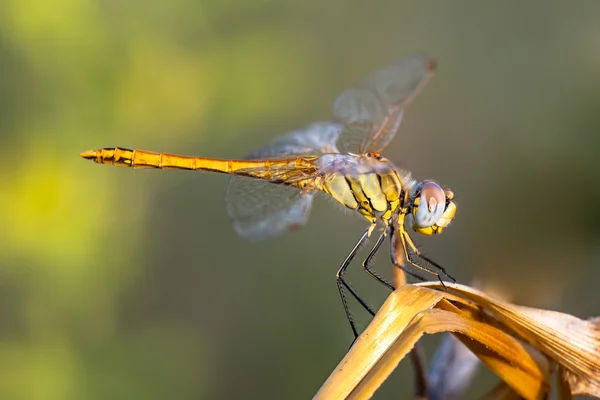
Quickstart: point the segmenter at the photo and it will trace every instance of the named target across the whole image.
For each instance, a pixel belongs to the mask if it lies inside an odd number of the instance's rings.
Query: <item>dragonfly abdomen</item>
[[[114,148],[104,148],[97,150],[86,151],[80,155],[84,158],[89,159],[97,163],[123,167],[146,168],[161,168],[162,166],[161,154],[116,147]]]
[[[89,151],[81,154],[83,158],[90,159],[99,164],[105,164],[123,167],[144,168],[167,169],[198,170],[207,170],[228,173],[232,169],[227,160],[223,160],[177,155],[165,153],[159,153],[142,150],[121,148],[115,147]]]
[[[300,187],[304,177],[312,175],[316,170],[313,160],[317,157],[300,157],[277,160],[231,160],[179,155],[164,153],[159,153],[142,150],[115,147],[88,151],[80,154],[83,158],[90,159],[97,163],[125,167],[139,168],[170,169],[216,172],[246,176],[278,183],[289,184]]]

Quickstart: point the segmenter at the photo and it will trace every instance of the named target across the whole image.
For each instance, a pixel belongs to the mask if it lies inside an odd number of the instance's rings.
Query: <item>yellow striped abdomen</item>
[[[270,181],[276,183],[282,183],[302,187],[308,184],[300,178],[312,176],[316,171],[316,167],[313,161],[315,156],[298,157],[276,160],[235,160],[217,159],[202,157],[176,155],[165,153],[159,153],[142,150],[133,150],[115,147],[89,151],[81,153],[81,157],[92,160],[97,163],[123,167],[165,169],[175,169],[216,172],[241,175]]]

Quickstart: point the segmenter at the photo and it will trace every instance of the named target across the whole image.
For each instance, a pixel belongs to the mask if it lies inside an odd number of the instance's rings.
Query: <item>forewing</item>
[[[291,186],[283,185],[241,176],[235,175],[231,177],[226,196],[227,209],[230,216],[233,220],[234,227],[237,233],[244,238],[251,241],[256,241],[268,239],[278,235],[289,229],[302,227],[308,218],[313,198],[316,192],[306,192]]]
[[[347,152],[362,154],[373,152],[381,152],[389,143],[396,133],[401,122],[405,107],[421,89],[432,75],[435,70],[435,62],[431,59],[424,55],[415,55],[401,60],[370,75],[365,80],[342,93],[334,103],[333,112],[334,116],[343,126],[340,140]]]
[[[329,122],[317,122],[301,130],[293,131],[278,137],[273,140],[265,147],[253,152],[246,157],[246,159],[268,159],[285,158],[295,155],[318,155],[328,153],[339,153],[336,144],[339,138],[341,131],[340,125]]]
[[[307,221],[315,192],[303,191],[295,187],[237,175],[233,175],[230,179],[226,196],[227,208],[237,233],[244,238],[254,241],[267,239],[278,235],[289,229],[301,227]],[[265,147],[248,155],[245,159],[282,159],[305,155],[320,155],[330,153],[339,153],[336,145],[340,132],[340,125],[329,122],[314,123],[303,130],[294,131],[276,138]],[[278,175],[276,171],[271,171],[272,176],[283,176],[288,181],[296,174],[300,178],[306,177],[301,170],[295,174],[282,169]]]

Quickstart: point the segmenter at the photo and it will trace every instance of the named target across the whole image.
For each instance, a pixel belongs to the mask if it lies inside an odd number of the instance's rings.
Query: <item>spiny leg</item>
[[[426,281],[425,278],[411,271],[405,267],[402,261],[398,260],[397,249],[400,242],[404,256],[408,260],[406,253],[406,247],[402,238],[401,232],[397,237],[399,230],[392,225],[391,227],[390,248],[390,255],[392,264],[396,267],[400,269],[406,274],[415,278],[420,281]],[[400,241],[396,240],[400,237]]]
[[[369,268],[369,264],[372,260],[374,256],[379,249],[382,244],[388,233],[387,229],[382,232],[382,233],[362,264],[365,271],[372,277],[380,283],[387,287],[391,290],[395,290],[395,288],[391,285]]]
[[[398,268],[402,270],[406,274],[411,276],[419,281],[424,282],[428,280],[422,276],[415,273],[406,268],[403,264],[397,262],[393,262],[393,265]]]
[[[421,258],[428,262],[436,268],[440,270],[445,276],[449,278],[455,283],[457,280],[447,273],[444,268],[439,265],[428,258],[423,256],[415,245],[412,240],[408,234],[404,229],[400,228],[400,232],[405,255],[408,262],[414,266],[431,274],[436,276],[444,288],[446,288],[445,284],[440,275],[440,273],[424,266],[417,264],[414,259],[412,254],[408,250],[407,244],[416,255]]]
[[[360,248],[368,239],[376,224],[373,224],[367,228],[361,236],[340,267],[336,275],[336,279],[338,288],[347,317],[356,340],[358,336],[358,332],[354,323],[354,321],[350,312],[344,289],[345,287],[361,305],[374,317],[375,313],[358,294],[344,278],[345,273],[347,268]]]
[[[406,260],[412,265],[417,268],[425,271],[433,275],[435,275],[444,287],[445,289],[445,285],[439,273],[426,267],[420,265],[416,263],[411,254],[408,250],[405,232],[401,231],[400,235],[403,248]],[[421,277],[422,282],[426,280]],[[405,272],[406,272],[406,269],[402,268]]]
[[[446,271],[442,266],[435,262],[433,260],[421,253],[417,253],[419,257],[423,259],[438,269],[447,277],[455,283],[456,283],[456,279],[448,273]]]
[[[423,259],[432,265],[439,270],[447,277],[453,281],[455,283],[456,283],[456,279],[452,276],[440,265],[432,260],[428,257],[421,253],[412,240],[406,231],[403,231],[403,235],[404,234],[407,241],[411,248],[417,256]]]

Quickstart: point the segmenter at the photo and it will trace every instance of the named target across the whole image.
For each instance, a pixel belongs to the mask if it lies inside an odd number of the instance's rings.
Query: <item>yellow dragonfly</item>
[[[333,107],[334,122],[320,122],[276,138],[268,145],[242,160],[218,159],[134,150],[116,147],[87,151],[80,155],[97,163],[136,168],[174,169],[218,172],[232,175],[226,194],[227,209],[238,235],[253,241],[271,238],[289,229],[302,226],[307,220],[314,196],[319,192],[325,192],[346,207],[359,213],[368,220],[369,225],[339,268],[336,279],[343,305],[355,337],[358,333],[349,310],[345,290],[349,291],[368,312],[374,315],[374,311],[365,303],[344,277],[345,272],[360,247],[366,243],[379,223],[384,228],[362,265],[371,276],[392,290],[393,286],[374,273],[368,265],[386,237],[390,238],[392,264],[422,281],[423,278],[405,266],[403,258],[415,268],[433,274],[443,283],[440,273],[455,281],[442,267],[420,253],[409,235],[409,229],[427,236],[441,233],[454,217],[456,210],[452,192],[429,180],[415,181],[409,172],[400,169],[380,154],[394,137],[400,124],[406,107],[434,73],[436,66],[434,61],[423,55],[412,55],[375,72],[359,83],[343,92],[335,101]],[[338,151],[338,143],[346,152]]]

